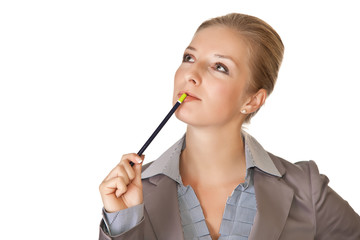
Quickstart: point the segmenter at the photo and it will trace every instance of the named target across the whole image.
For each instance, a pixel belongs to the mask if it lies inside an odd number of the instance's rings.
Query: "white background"
[[[360,197],[358,193],[360,117],[359,110],[359,71],[360,41],[359,30],[360,16],[357,1],[177,1],[81,1],[77,0],[57,1],[8,1],[0,3],[0,200],[1,238],[6,239],[52,239],[97,239],[102,205],[98,186],[124,153],[137,152],[172,106],[173,75],[182,58],[182,54],[198,25],[206,19],[232,12],[238,12],[254,15],[266,21],[278,31],[286,47],[284,60],[275,90],[263,108],[248,127],[248,131],[269,151],[292,162],[314,159],[322,172],[330,178],[330,185],[360,213]],[[156,158],[185,132],[185,124],[173,117],[146,151],[146,162]]]

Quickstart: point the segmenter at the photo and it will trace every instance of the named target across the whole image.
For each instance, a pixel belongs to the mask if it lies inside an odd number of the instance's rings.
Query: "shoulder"
[[[289,161],[275,155],[271,153],[268,153],[275,165],[284,176],[284,177],[288,176],[297,177],[306,177],[304,176],[313,177],[318,177],[322,176],[319,172],[319,170],[317,165],[314,160],[301,161],[293,163]]]
[[[275,165],[283,170],[284,174],[282,178],[284,182],[294,190],[294,200],[297,201],[297,205],[306,206],[303,204],[299,204],[305,201],[306,205],[310,205],[313,210],[309,209],[309,212],[313,212],[313,218],[315,219],[316,239],[360,239],[360,218],[347,202],[332,189],[328,186],[329,180],[325,175],[319,173],[319,170],[315,162],[311,160],[292,163],[288,161],[269,153]]]
[[[318,190],[326,188],[330,180],[324,174],[320,174],[317,164],[312,160],[305,161],[301,161],[293,163],[289,161],[270,153],[268,153],[275,165],[279,170],[282,174],[282,178],[284,182],[285,182],[293,188],[299,191],[305,191],[311,195],[315,192],[313,191],[318,192]]]

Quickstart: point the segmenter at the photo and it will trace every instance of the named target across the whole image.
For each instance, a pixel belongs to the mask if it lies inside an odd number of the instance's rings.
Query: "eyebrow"
[[[185,49],[187,49],[191,50],[196,51],[196,48],[192,47],[193,46],[189,46]]]
[[[235,63],[236,63],[234,59],[230,56],[223,55],[217,54],[216,54],[213,56],[220,58],[228,59]]]
[[[219,54],[214,54],[215,57],[227,59],[231,60],[235,65],[237,65],[235,60],[230,56]],[[186,49],[194,51],[197,51],[197,49],[191,46],[188,46]]]

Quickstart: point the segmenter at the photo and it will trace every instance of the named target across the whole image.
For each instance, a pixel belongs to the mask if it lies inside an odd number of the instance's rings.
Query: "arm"
[[[125,240],[132,239],[143,240],[144,238],[144,225],[145,227],[144,221],[144,217],[136,226],[118,235],[117,235],[110,237],[105,224],[104,220],[101,221],[100,226],[99,236],[99,240]]]
[[[143,227],[139,230],[141,231],[136,230],[136,226],[143,226],[144,211],[141,175],[141,163],[143,160],[144,156],[140,157],[134,153],[123,155],[122,159],[119,164],[115,167],[103,181],[99,187],[100,192],[104,206],[104,217],[101,223],[100,230],[99,239],[143,239]],[[128,237],[129,232],[135,232],[131,234],[132,238]],[[136,164],[132,167],[129,162],[133,162]]]
[[[311,161],[309,163],[313,202],[313,206],[315,211],[316,225],[316,234],[315,239],[349,239],[347,240],[355,239],[360,239],[360,218],[347,202],[343,199],[333,190],[328,186],[329,180],[326,176],[320,174],[316,165],[315,162]]]
[[[109,213],[104,209],[103,210],[103,220],[107,230],[110,236],[114,236],[119,235],[129,230],[134,227],[140,223],[144,216],[144,204],[140,204],[117,212]]]

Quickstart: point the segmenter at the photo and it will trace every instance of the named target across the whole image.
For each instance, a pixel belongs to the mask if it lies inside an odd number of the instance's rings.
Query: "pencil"
[[[177,109],[187,96],[188,95],[184,93],[178,100],[175,104],[170,111],[163,120],[150,137],[145,143],[136,155],[141,156],[143,153],[153,140],[163,127],[172,115]],[[132,162],[130,162],[130,165],[132,166],[135,164]]]

